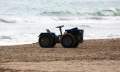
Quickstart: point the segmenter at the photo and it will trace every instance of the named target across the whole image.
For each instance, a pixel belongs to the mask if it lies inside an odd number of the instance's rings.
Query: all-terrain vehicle
[[[68,48],[74,48],[78,46],[78,44],[83,42],[83,35],[84,31],[82,29],[78,29],[77,27],[70,29],[65,30],[64,34],[63,32],[62,34],[62,27],[65,27],[62,25],[63,26],[59,26],[55,28],[59,28],[60,32],[60,35],[57,36],[56,34],[52,32],[51,32],[48,28],[46,33],[42,33],[39,35],[39,39],[38,42],[41,47],[46,48],[51,48],[55,46],[57,42],[58,43],[61,43],[63,47]]]

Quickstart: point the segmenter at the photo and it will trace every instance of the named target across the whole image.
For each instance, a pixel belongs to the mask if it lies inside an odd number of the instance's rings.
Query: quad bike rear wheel
[[[77,37],[76,37],[72,34],[68,33],[64,35],[63,35],[61,39],[61,43],[63,47],[68,48],[76,48],[77,47],[79,43]]]
[[[39,45],[44,48],[51,48],[55,46],[56,42],[55,43],[55,38],[54,34],[43,34],[45,35],[41,35],[39,38]]]

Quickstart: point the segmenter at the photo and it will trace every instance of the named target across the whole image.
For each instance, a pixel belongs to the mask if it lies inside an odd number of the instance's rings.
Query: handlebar
[[[64,25],[60,25],[62,26],[58,26],[55,28],[59,28],[61,36],[62,36],[62,27],[64,27]]]
[[[57,28],[61,28],[65,26],[63,25],[59,26],[55,27]]]

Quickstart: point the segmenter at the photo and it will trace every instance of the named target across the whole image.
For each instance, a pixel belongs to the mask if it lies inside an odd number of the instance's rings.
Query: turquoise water
[[[37,16],[64,16],[64,15],[67,16],[77,16],[75,15],[80,16],[120,16],[120,0],[0,0],[0,15],[13,15],[32,16],[30,15]]]

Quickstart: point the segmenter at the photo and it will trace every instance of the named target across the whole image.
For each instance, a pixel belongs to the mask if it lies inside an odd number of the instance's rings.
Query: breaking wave
[[[12,38],[9,36],[0,36],[0,39],[7,39],[11,40]]]
[[[12,20],[11,20],[0,18],[0,22],[7,23],[16,23],[16,21]]]
[[[84,1],[78,0],[51,0],[53,1],[47,0],[22,0],[24,1],[18,0],[14,1],[14,0],[11,1],[7,0],[0,0],[0,15],[8,15],[8,16],[10,15],[19,16],[17,15],[22,16],[42,16],[40,15],[45,16],[90,16],[88,15],[93,16],[120,16],[120,1],[118,0],[82,0]]]
[[[120,16],[120,9],[116,8],[112,9],[106,9],[98,11],[88,12],[79,12],[65,11],[46,11],[39,14],[41,15],[45,16],[43,15],[50,16],[63,16],[63,15],[67,16],[71,15],[76,16]]]

